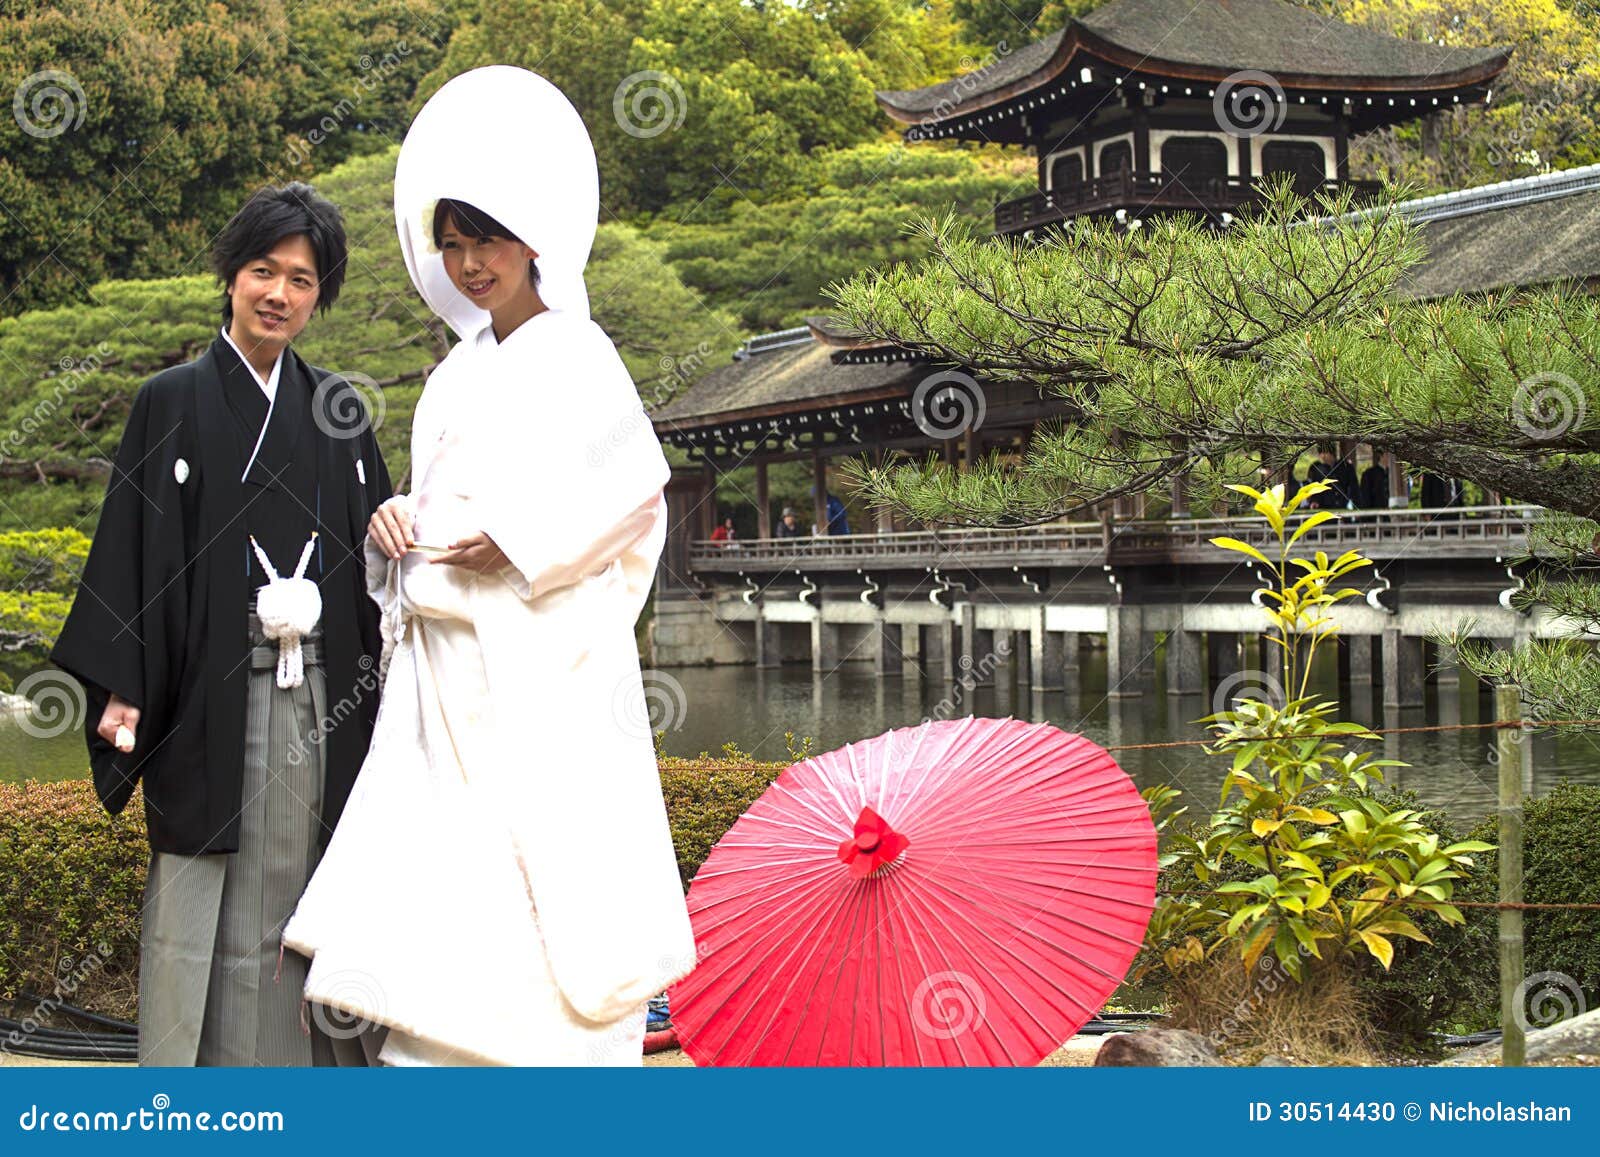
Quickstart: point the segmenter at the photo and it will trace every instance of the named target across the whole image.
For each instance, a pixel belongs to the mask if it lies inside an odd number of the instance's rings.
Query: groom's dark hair
[[[281,240],[297,235],[305,235],[314,253],[319,284],[318,311],[324,313],[336,302],[346,273],[347,241],[340,209],[304,182],[293,182],[281,187],[264,186],[251,196],[218,235],[211,248],[211,266],[222,283],[222,315],[224,326],[232,324],[232,309],[229,288],[241,267],[268,254]]]
[[[435,248],[441,248],[443,231],[448,223],[453,220],[459,232],[479,237],[491,236],[516,241],[520,244],[527,244],[499,221],[482,210],[464,201],[449,199],[441,199],[436,204],[433,216],[432,235]],[[536,288],[541,280],[535,260],[529,259],[529,275],[531,284]]]

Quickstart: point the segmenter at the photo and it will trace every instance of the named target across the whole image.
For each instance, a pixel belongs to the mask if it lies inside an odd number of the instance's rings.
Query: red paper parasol
[[[701,963],[671,991],[672,1018],[684,1049],[701,1065],[1035,1065],[1091,1018],[1122,979],[1140,945],[1155,898],[1157,840],[1147,807],[1131,781],[1100,746],[1047,724],[966,717],[902,729],[800,763],[786,770],[717,845],[693,881],[688,900]]]

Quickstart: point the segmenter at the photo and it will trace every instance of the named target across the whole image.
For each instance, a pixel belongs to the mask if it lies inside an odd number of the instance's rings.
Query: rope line
[[[1301,735],[1278,737],[1295,739],[1340,738],[1347,740],[1364,739],[1376,736],[1413,733],[1494,729],[1525,729],[1532,730],[1565,726],[1600,727],[1600,719],[1568,720],[1531,720],[1524,719],[1470,724],[1416,726],[1391,728],[1368,728],[1360,732],[1313,732]],[[1108,752],[1162,749],[1218,744],[1219,739],[1196,739],[1153,743],[1114,745],[1103,748]],[[686,763],[710,763],[718,770],[767,770],[784,761],[737,763],[715,759],[703,760],[691,757],[667,757],[680,759]],[[1274,738],[1264,736],[1248,738]]]

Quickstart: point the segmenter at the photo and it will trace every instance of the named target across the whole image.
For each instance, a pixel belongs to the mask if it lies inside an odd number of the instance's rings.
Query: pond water
[[[678,668],[646,673],[654,725],[665,728],[664,750],[671,755],[717,754],[728,741],[762,759],[786,757],[785,731],[813,738],[816,753],[932,717],[1007,715],[1050,722],[1111,747],[1200,739],[1205,732],[1192,722],[1213,710],[1208,696],[1167,696],[1159,679],[1153,690],[1138,698],[1107,699],[1104,651],[1084,650],[1076,689],[1036,698],[1025,689],[978,688],[956,705],[938,681],[914,675],[879,681],[865,665],[819,679],[803,664],[763,670],[746,667]],[[1385,752],[1412,765],[1391,771],[1389,783],[1416,791],[1425,804],[1446,809],[1463,828],[1493,811],[1498,773],[1491,758],[1492,730],[1463,730],[1389,736]],[[26,724],[16,716],[0,715],[0,781],[61,780],[87,775],[81,728],[74,725],[59,735],[60,724],[36,715]],[[1426,708],[1384,712],[1378,687],[1345,688],[1345,717],[1376,727],[1416,727],[1444,722],[1468,724],[1492,720],[1492,698],[1467,678],[1459,689],[1429,685]],[[1117,751],[1116,758],[1142,788],[1162,782],[1185,790],[1195,813],[1214,807],[1224,768],[1196,746]],[[1524,789],[1543,796],[1561,779],[1600,784],[1600,734],[1566,731],[1533,738],[1533,777]],[[1322,694],[1335,694],[1330,671],[1323,671]]]
[[[1110,747],[1201,739],[1207,732],[1192,722],[1213,711],[1209,696],[1167,696],[1159,680],[1154,691],[1137,698],[1108,699],[1104,651],[1085,651],[1081,657],[1077,690],[1037,698],[1024,689],[977,688],[955,709],[940,682],[915,676],[879,681],[867,667],[818,679],[804,665],[765,670],[741,667],[671,669],[648,676],[655,723],[667,726],[663,750],[672,755],[718,754],[728,740],[760,758],[786,758],[785,731],[815,738],[815,753],[928,719],[970,714],[1046,721]],[[1463,830],[1494,810],[1499,772],[1490,757],[1495,732],[1487,729],[1394,735],[1384,739],[1384,754],[1412,765],[1388,771],[1389,784],[1415,791],[1426,805],[1445,809]],[[1428,686],[1426,708],[1384,711],[1380,688],[1361,685],[1345,689],[1343,717],[1375,727],[1412,727],[1493,720],[1492,695],[1468,677],[1459,688]],[[1225,763],[1193,746],[1116,751],[1115,758],[1142,788],[1165,782],[1189,793],[1192,814],[1209,812],[1217,804]],[[1535,797],[1544,795],[1563,779],[1600,785],[1600,734],[1567,731],[1533,736],[1533,778],[1523,789]],[[1320,691],[1330,697],[1337,693],[1329,670]]]

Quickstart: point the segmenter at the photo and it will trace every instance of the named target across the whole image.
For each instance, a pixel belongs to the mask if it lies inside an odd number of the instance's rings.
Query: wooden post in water
[[[1529,741],[1523,729],[1500,728],[1497,735],[1498,776],[1499,880],[1499,903],[1522,903],[1523,897],[1522,749]],[[1525,1042],[1520,994],[1525,972],[1523,926],[1523,911],[1503,907],[1499,912],[1499,958],[1502,1034],[1502,1067],[1521,1066],[1525,1064]],[[1495,688],[1496,721],[1520,720],[1522,708],[1518,687],[1501,685]]]

